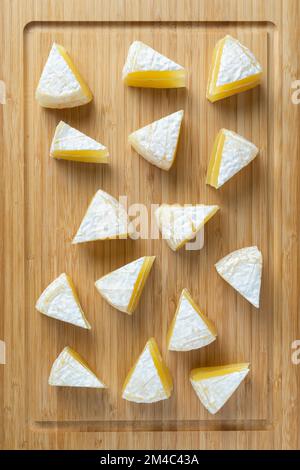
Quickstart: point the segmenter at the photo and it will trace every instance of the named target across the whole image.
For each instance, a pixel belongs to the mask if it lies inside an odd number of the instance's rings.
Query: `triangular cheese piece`
[[[39,83],[36,90],[36,98],[41,106],[49,108],[70,108],[86,104],[92,100],[92,94],[64,47],[58,44],[53,43],[50,53],[41,75]]]
[[[83,360],[79,354],[69,347],[65,347],[54,362],[50,374],[48,383],[52,386],[84,387],[95,388],[106,388],[106,385],[101,381],[98,378],[89,367],[87,363]]]
[[[175,251],[182,247],[186,242],[193,239],[208,220],[216,213],[219,208],[216,204],[210,206],[201,204],[193,205],[188,205],[182,206],[178,204],[168,205],[170,204],[163,204],[157,208],[155,214],[157,223],[163,237],[167,242],[171,249]]]
[[[129,48],[128,55],[122,73],[122,78],[125,84],[135,87],[158,88],[174,88],[185,87],[186,77],[186,73],[184,68],[140,41],[134,41]]]
[[[227,97],[250,89],[256,86],[260,83],[263,69],[251,51],[236,39],[228,35],[218,42],[214,49],[207,90],[207,98],[212,102],[222,99]]]
[[[174,162],[179,138],[180,130],[184,112],[181,110],[156,121],[136,131],[129,135],[129,142],[138,153],[151,163],[160,168],[165,170],[169,170]]]
[[[173,389],[173,384],[171,375],[161,356],[156,342],[154,338],[152,338],[147,342],[145,347],[134,366],[130,371],[123,386],[122,398],[126,400],[138,403],[152,403],[169,398]]]
[[[241,363],[239,364],[232,364],[224,366],[207,367],[195,369],[191,371],[190,380],[193,387],[198,397],[207,410],[212,414],[217,413],[229,399],[247,375],[249,371],[249,363]]]
[[[74,285],[70,277],[67,274],[63,273],[53,281],[44,291],[39,298],[36,304],[36,309],[43,314],[56,319],[87,329],[91,329],[91,327],[87,320],[81,307],[78,298]]]
[[[98,240],[102,240],[120,238],[127,238],[127,236],[131,234],[127,213],[123,205],[110,195],[102,190],[98,190],[92,200],[89,206],[78,230],[72,242],[74,244]]]
[[[121,311],[129,314],[133,313],[137,305],[146,281],[156,256],[145,256],[127,264],[116,270],[104,276],[95,282],[96,288],[109,304]]]
[[[216,269],[220,276],[234,288],[255,307],[259,308],[259,304],[262,270],[262,254],[255,245],[251,247],[248,247],[237,250],[227,255],[215,264]]]
[[[175,351],[189,351],[195,349],[201,348],[215,341],[217,334],[215,326],[200,310],[193,300],[188,290],[187,289],[183,289],[175,314],[168,333],[168,349]]]
[[[250,163],[257,155],[259,150],[254,144],[234,132],[225,129],[221,129],[216,138],[213,149],[209,165],[206,183],[216,188],[220,187],[233,176]]]
[[[93,139],[62,121],[60,121],[55,131],[51,146],[50,153],[51,156],[57,159],[70,160],[79,162],[98,163],[107,163],[109,154],[107,148]]]

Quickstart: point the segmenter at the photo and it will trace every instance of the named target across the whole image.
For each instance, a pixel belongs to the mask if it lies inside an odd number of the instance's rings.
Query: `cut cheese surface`
[[[191,371],[190,378],[191,383],[198,397],[207,410],[212,414],[217,413],[224,405],[232,395],[247,375],[249,371],[249,363],[241,363],[239,364],[232,364],[224,366],[208,367],[195,369]]]
[[[121,238],[126,238],[131,233],[127,213],[123,205],[110,195],[102,190],[98,190],[92,200],[89,206],[78,230],[72,242],[74,244],[98,240]]]
[[[215,341],[217,334],[215,326],[200,310],[193,300],[188,290],[183,288],[179,301],[176,312],[168,332],[168,349],[175,351],[189,351],[203,347]]]
[[[107,148],[93,139],[62,121],[61,120],[56,129],[51,145],[50,154],[53,158],[80,162],[97,163],[107,163],[109,154]]]
[[[71,279],[67,274],[63,273],[53,281],[44,291],[39,298],[36,304],[36,308],[40,313],[59,320],[64,321],[83,328],[92,329],[86,318],[80,305],[75,288]]]
[[[148,161],[161,169],[168,170],[170,169],[175,159],[178,143],[181,125],[184,112],[181,110],[172,114],[162,118],[130,134],[129,141],[135,150]]]
[[[41,106],[51,108],[70,108],[86,104],[92,100],[92,94],[64,47],[58,44],[53,43],[50,53],[41,75],[36,91],[36,98]]]
[[[216,138],[213,149],[209,165],[206,182],[217,189],[252,161],[258,155],[258,148],[253,143],[232,131],[225,129],[221,129]]]
[[[171,249],[175,251],[180,248],[188,241],[193,239],[208,220],[216,213],[219,208],[217,205],[205,205],[201,204],[193,205],[188,205],[182,206],[178,204],[168,205],[170,204],[163,204],[157,208],[155,214],[157,223],[163,237],[169,245]]]
[[[262,270],[262,254],[255,245],[251,247],[248,247],[237,250],[227,255],[215,264],[216,269],[220,276],[234,288],[255,307],[259,309],[259,304]]]
[[[153,49],[147,45],[140,41],[134,41],[129,48],[128,54],[122,73],[122,79],[126,85],[136,87],[159,88],[172,88],[185,87],[186,77],[185,69],[181,66]]]
[[[212,102],[225,98],[234,94],[248,90],[256,86],[260,83],[263,69],[251,51],[237,40],[229,35],[227,35],[216,44],[213,54],[212,65],[211,63],[207,92],[207,98]]]
[[[133,313],[137,305],[146,281],[150,272],[153,263],[156,258],[153,256],[144,256],[115,270],[96,281],[95,285],[98,291],[109,304],[121,311],[129,314]]]
[[[76,351],[69,347],[65,347],[53,364],[49,378],[49,385],[54,386],[82,387],[97,388],[106,388],[106,386],[92,371],[87,364]]]
[[[161,356],[156,342],[154,338],[151,338],[146,344],[144,349],[133,367],[130,371],[123,386],[122,397],[126,400],[138,403],[152,403],[169,398],[173,389],[173,384],[171,375]]]

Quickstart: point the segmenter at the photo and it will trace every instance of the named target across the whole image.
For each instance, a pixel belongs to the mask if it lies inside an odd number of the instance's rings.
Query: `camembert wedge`
[[[50,374],[48,383],[52,386],[82,387],[95,388],[106,388],[106,386],[92,371],[87,364],[76,351],[69,347],[65,347],[54,362]]]
[[[215,141],[208,169],[207,178],[207,183],[217,189],[220,187],[233,176],[250,163],[257,155],[259,150],[253,143],[232,131],[225,129],[221,129],[218,134]]]
[[[66,160],[70,160],[78,162],[97,163],[107,163],[109,155],[107,148],[93,139],[62,121],[61,120],[56,129],[51,145],[50,154],[53,158]]]
[[[136,131],[129,135],[129,141],[132,146],[141,156],[154,165],[162,169],[166,170],[170,169],[175,159],[183,116],[184,112],[181,110],[172,114],[162,118]]]
[[[129,48],[128,54],[122,73],[122,79],[126,85],[135,87],[158,88],[177,88],[186,86],[186,73],[184,68],[140,41],[134,41]]]
[[[92,200],[89,206],[78,230],[72,242],[74,244],[98,240],[102,240],[120,238],[126,238],[131,232],[127,213],[123,205],[110,195],[102,190],[98,190]]]
[[[156,256],[144,256],[115,270],[96,281],[95,285],[98,291],[109,304],[121,311],[129,314],[133,313],[139,301],[141,294]]]
[[[263,69],[251,51],[237,40],[229,35],[227,35],[219,41],[214,48],[212,62],[210,69],[207,91],[207,98],[212,102],[222,99],[227,97],[250,89],[260,84]]]
[[[173,389],[173,385],[172,378],[169,371],[162,358],[156,342],[154,338],[150,338],[146,344],[144,349],[133,367],[130,371],[123,386],[122,398],[126,400],[138,403],[152,403],[169,398]]]
[[[175,251],[182,247],[187,242],[193,239],[208,220],[216,213],[219,208],[217,205],[210,205],[210,206],[201,204],[193,205],[186,205],[182,206],[178,204],[168,205],[170,204],[163,204],[156,209],[155,214],[156,220],[163,237],[167,242],[171,249]]]
[[[262,254],[255,245],[251,247],[248,247],[237,250],[227,255],[215,264],[216,269],[222,278],[226,281],[254,306],[259,309],[259,304],[262,270]]]
[[[217,413],[224,405],[236,390],[247,375],[249,371],[249,363],[241,363],[239,364],[232,364],[224,366],[207,367],[195,369],[191,371],[190,378],[191,383],[198,397],[207,410],[212,414]]]
[[[36,91],[36,98],[41,106],[49,108],[70,108],[86,104],[91,101],[93,97],[91,92],[64,47],[58,44],[54,43],[50,51],[48,58],[41,75]]]
[[[36,309],[41,313],[47,316],[87,329],[92,329],[86,318],[82,309],[73,283],[70,277],[67,274],[63,273],[53,281],[44,291],[39,298],[36,304]]]
[[[195,349],[201,348],[211,343],[216,340],[217,332],[214,325],[200,310],[193,300],[188,290],[183,288],[179,301],[176,312],[169,329],[167,340],[169,350],[178,351],[189,351]]]

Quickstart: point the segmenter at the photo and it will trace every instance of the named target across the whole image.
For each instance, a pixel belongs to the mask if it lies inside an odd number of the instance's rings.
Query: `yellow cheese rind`
[[[90,102],[93,98],[93,96],[88,86],[79,72],[79,71],[64,47],[58,44],[57,45],[58,49],[60,53],[72,71],[74,75],[80,84],[81,87],[83,92],[87,99],[86,103]]]
[[[191,371],[190,375],[190,379],[194,381],[198,381],[214,377],[221,376],[235,372],[238,372],[249,368],[250,363],[238,363],[236,364],[232,364],[220,366],[215,366],[200,368],[196,368]]]
[[[150,273],[150,271],[155,260],[155,256],[147,256],[144,262],[142,267],[135,284],[133,293],[128,306],[128,312],[126,313],[132,314],[136,308],[142,293],[145,284],[148,277]]]
[[[53,151],[52,156],[53,158],[58,159],[70,161],[80,162],[87,163],[109,163],[109,153],[107,149],[105,150],[65,150]]]
[[[160,378],[165,390],[165,391],[169,398],[171,394],[173,389],[173,382],[171,374],[168,368],[163,360],[156,341],[155,338],[151,338],[148,343],[149,345],[153,360],[155,364],[159,374]]]
[[[212,153],[209,164],[207,176],[206,183],[212,186],[217,189],[218,187],[218,178],[221,161],[223,148],[225,140],[225,136],[222,128],[218,134],[215,140]]]
[[[186,74],[185,70],[179,70],[177,71],[168,71],[154,72],[156,71],[136,72],[130,73],[123,79],[124,83],[128,86],[134,87],[153,88],[180,88],[186,86]]]

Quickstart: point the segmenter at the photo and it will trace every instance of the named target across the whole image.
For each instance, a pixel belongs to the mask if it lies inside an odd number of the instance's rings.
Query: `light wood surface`
[[[297,289],[298,193],[298,107],[291,102],[291,82],[297,78],[297,1],[136,1],[71,1],[3,0],[1,4],[0,36],[1,42],[0,78],[6,82],[8,103],[0,107],[1,194],[2,234],[0,246],[2,313],[0,323],[0,339],[6,340],[7,364],[0,367],[1,443],[3,448],[196,448],[200,449],[245,448],[299,448],[299,368],[291,362],[291,342],[300,337]],[[90,199],[99,187],[115,196],[127,195],[129,204],[142,203],[147,207],[164,202],[220,204],[221,210],[206,226],[204,248],[200,251],[172,252],[163,240],[120,240],[73,246],[69,243],[76,231]],[[264,77],[261,87],[212,105],[204,97],[212,49],[217,40],[229,32],[250,47],[263,65]],[[45,110],[35,102],[34,91],[53,40],[65,46],[95,95],[92,104],[70,110]],[[139,38],[187,68],[188,89],[170,90],[131,89],[123,86],[120,76],[129,45]],[[170,400],[152,405],[136,405],[120,399],[121,387],[128,370],[150,336],[155,336],[174,379],[174,392]],[[167,173],[153,167],[136,154],[126,142],[131,131],[178,109],[186,110],[175,166]],[[107,272],[143,255],[157,255],[137,311],[130,317],[111,308],[96,292],[93,282]],[[189,370],[197,366],[214,365],[248,360],[252,366],[249,377],[219,414],[210,416],[199,402],[188,381]],[[167,352],[166,333],[183,287],[190,290],[196,302],[215,323],[218,330],[218,340],[204,349],[187,353]],[[220,127],[227,127],[252,140],[260,149],[259,158],[218,191],[205,185],[206,170],[214,138]],[[218,259],[232,250],[257,243],[264,256],[261,307],[258,312],[219,278],[213,266]],[[37,297],[52,279],[65,270],[73,279],[92,330],[87,331],[41,316],[34,308]],[[107,145],[111,155],[111,164],[107,166],[55,161],[49,157],[49,148],[55,127],[61,119]],[[52,361],[65,345],[70,345],[82,355],[110,387],[106,391],[54,389],[46,385]]]

